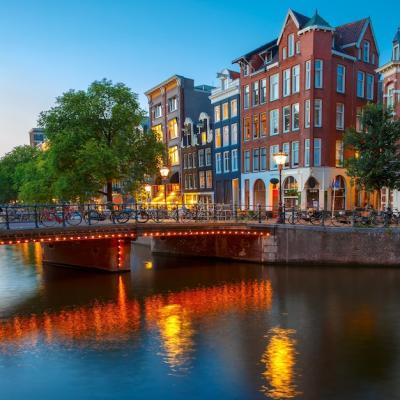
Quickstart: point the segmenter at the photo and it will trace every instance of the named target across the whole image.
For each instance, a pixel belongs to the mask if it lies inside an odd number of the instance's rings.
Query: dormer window
[[[244,76],[248,76],[249,74],[249,65],[247,64],[243,64],[243,74]]]
[[[363,45],[363,60],[364,62],[369,63],[370,61],[370,43],[369,41],[365,41]]]
[[[288,57],[290,57],[294,56],[295,45],[294,40],[294,34],[290,34],[288,37]]]
[[[400,45],[398,44],[396,44],[393,48],[393,61],[400,61]]]
[[[227,86],[226,85],[227,81],[226,83],[227,79],[226,78],[222,78],[221,81],[221,89],[224,90],[225,90]]]
[[[272,60],[272,51],[270,50],[266,53],[265,60],[265,64],[270,63]]]

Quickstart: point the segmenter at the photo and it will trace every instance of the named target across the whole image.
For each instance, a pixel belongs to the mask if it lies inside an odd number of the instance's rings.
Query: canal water
[[[146,247],[137,246],[132,261],[132,271],[121,276],[42,266],[39,245],[23,245],[12,247],[0,246],[0,399],[309,399],[400,399],[400,270],[392,269],[350,267],[346,268],[320,267],[273,267],[251,264],[150,256]]]

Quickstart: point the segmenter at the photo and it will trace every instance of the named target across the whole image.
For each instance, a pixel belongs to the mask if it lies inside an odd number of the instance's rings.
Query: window
[[[206,173],[206,187],[208,188],[212,188],[213,185],[212,172],[211,170],[207,170]]]
[[[215,122],[219,122],[221,119],[221,112],[220,105],[216,105],[214,108],[214,118]]]
[[[298,93],[300,90],[300,67],[301,66],[297,65],[292,68],[292,92],[294,93]]]
[[[230,103],[231,113],[231,118],[234,117],[236,117],[238,113],[238,108],[237,99],[232,99]]]
[[[178,119],[174,118],[168,121],[168,134],[170,140],[174,139],[178,137],[178,127],[177,120]]]
[[[249,98],[250,94],[249,92],[250,88],[249,90],[249,85],[246,85],[244,88],[244,107],[245,109],[249,108]]]
[[[158,141],[163,141],[163,129],[161,124],[159,124],[152,127],[152,131],[154,132],[156,137]]]
[[[283,108],[283,132],[285,133],[289,132],[290,128],[290,106],[287,106]]]
[[[229,118],[229,106],[228,102],[224,102],[226,103],[223,103],[223,112],[222,117],[223,115],[223,120],[225,120]]]
[[[294,56],[294,49],[295,51],[294,42],[294,34],[290,34],[289,36],[288,34],[288,57],[290,57]]]
[[[230,158],[229,160],[230,153],[229,151],[225,151],[223,154],[224,164],[224,173],[229,172],[230,168]]]
[[[278,99],[279,97],[279,74],[275,74],[271,76],[270,77],[270,101],[273,101]]]
[[[314,126],[317,127],[322,127],[322,100],[320,99],[315,99],[314,102]]]
[[[207,142],[207,133],[206,131],[202,131],[201,134],[201,145],[205,145]]]
[[[307,60],[305,66],[305,88],[306,90],[310,89],[311,85],[311,60]]]
[[[296,44],[296,54],[300,54],[301,50],[301,48],[300,41],[297,41]]]
[[[292,167],[297,167],[299,164],[299,142],[297,141],[293,142],[292,143]]]
[[[154,117],[157,118],[161,117],[162,115],[162,107],[161,103],[154,106]]]
[[[260,82],[261,87],[260,98],[260,103],[262,104],[266,102],[267,90],[267,88],[266,79],[262,79]]]
[[[244,172],[246,173],[250,172],[250,152],[249,150],[245,150],[244,153]]]
[[[186,169],[187,169],[188,163],[188,155],[186,154],[184,154],[183,168]]]
[[[277,109],[275,109],[270,111],[270,135],[277,135],[279,132],[279,110]]]
[[[238,171],[238,151],[239,150],[236,149],[232,150],[231,155],[232,170],[233,172]]]
[[[394,104],[394,84],[392,84],[387,87],[386,102],[387,108],[393,108]]]
[[[337,65],[337,76],[336,89],[338,93],[345,93],[345,67],[342,65]]]
[[[215,131],[215,148],[220,148],[222,144],[221,135],[221,130],[220,128],[216,128]]]
[[[336,129],[343,130],[344,128],[344,104],[340,103],[337,103],[336,106]]]
[[[290,166],[290,148],[289,143],[283,143],[282,147],[282,151],[287,155],[286,161],[284,167],[287,168]]]
[[[252,87],[252,102],[253,106],[257,106],[259,103],[259,82],[257,81],[258,82],[253,82]]]
[[[226,78],[222,78],[224,79],[221,79],[221,89],[224,90],[225,90],[227,86],[226,87],[227,83],[227,79]]]
[[[371,62],[370,61],[370,42],[368,41],[364,41],[363,48],[363,61],[367,63]]]
[[[253,172],[259,171],[259,164],[260,160],[259,153],[259,149],[257,148],[255,149],[253,149]]]
[[[209,147],[205,149],[205,165],[207,166],[211,166],[212,162],[211,161],[211,148]]]
[[[261,155],[260,168],[261,171],[265,171],[267,168],[267,154],[265,146],[264,148],[263,146],[260,150]]]
[[[204,149],[200,149],[198,152],[198,165],[199,167],[203,167],[204,165]]]
[[[305,100],[305,107],[304,120],[304,124],[305,128],[309,128],[310,126],[310,113],[311,115],[310,108],[310,99],[306,99],[308,100]]]
[[[231,124],[231,144],[233,145],[237,144],[238,140],[238,128],[237,123],[233,123],[235,124]]]
[[[282,50],[282,56],[283,60],[286,60],[287,56],[287,49],[285,46]]]
[[[190,154],[187,154],[187,168],[191,169],[193,166],[193,157],[192,153],[188,153]]]
[[[374,94],[374,76],[370,74],[367,74],[366,87],[366,96],[368,100],[373,100]]]
[[[169,147],[168,152],[169,157],[169,161],[171,165],[178,165],[179,163],[179,156],[178,147],[176,146],[171,146],[173,147]]]
[[[364,83],[365,75],[363,72],[359,71],[358,70],[357,77],[357,96],[361,98],[365,97],[364,96]]]
[[[321,139],[319,138],[314,138],[314,166],[317,167],[321,166]]]
[[[357,107],[356,110],[356,131],[358,132],[362,132],[362,109],[361,107]]]
[[[249,117],[248,117],[244,119],[244,140],[247,141],[251,139],[251,128],[250,124],[251,122]]]
[[[270,147],[270,170],[276,170],[277,168],[277,164],[275,163],[274,154],[278,153],[279,151],[279,145],[274,145]]]
[[[199,185],[200,189],[206,188],[205,187],[205,173],[204,171],[200,171],[199,174]]]
[[[283,73],[283,96],[285,97],[290,95],[291,87],[291,73],[290,69],[286,69]]]
[[[259,123],[259,119],[258,115],[254,115],[253,120],[253,138],[256,139],[260,137],[260,133],[259,131],[260,127]]]
[[[243,74],[244,76],[248,76],[249,72],[249,65],[247,64],[243,64]]]
[[[310,165],[310,139],[305,139],[304,144],[304,165],[305,167],[309,167]]]
[[[229,126],[227,125],[225,126],[223,126],[223,147],[229,146]]]
[[[299,103],[297,103],[292,105],[292,130],[294,131],[299,129]]]
[[[266,113],[262,113],[260,116],[260,133],[262,137],[267,135],[267,117]]]
[[[222,166],[221,153],[217,153],[215,154],[216,160],[215,158],[216,164],[216,174],[220,174],[222,171]]]
[[[324,61],[316,59],[318,60],[315,60],[315,65],[314,77],[315,79],[314,84],[315,88],[322,88],[323,86],[323,62]]]
[[[175,96],[168,99],[168,112],[170,113],[177,110],[177,97]]]
[[[392,57],[393,61],[399,61],[400,59],[400,45],[398,44],[393,47],[393,52]]]
[[[336,152],[335,163],[336,167],[342,167],[343,165],[343,141],[341,140],[336,140]]]

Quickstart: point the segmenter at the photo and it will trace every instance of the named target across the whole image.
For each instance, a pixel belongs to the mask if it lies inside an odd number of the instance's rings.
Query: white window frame
[[[291,93],[291,72],[290,68],[283,71],[283,97],[286,97],[290,95]]]
[[[222,164],[221,153],[219,152],[215,154],[216,160],[216,174],[221,174],[222,172]]]
[[[260,89],[259,93],[260,95],[260,99],[259,103],[261,104],[265,104],[267,100],[267,82],[265,78],[260,80]]]
[[[261,147],[260,150],[260,163],[259,168],[260,166],[260,171],[266,171],[267,169],[267,151],[266,147]],[[265,157],[264,159],[265,161],[265,165],[263,168],[263,161],[262,163],[263,157],[263,152]]]
[[[273,145],[271,146],[270,147],[270,160],[269,167],[270,165],[270,170],[277,170],[278,168],[278,167],[273,156],[275,154],[279,152],[279,145]]]
[[[292,67],[292,93],[299,93],[300,91],[300,65],[296,65]]]
[[[237,123],[233,123],[230,128],[231,136],[230,134],[231,145],[236,145],[238,142],[238,125]]]
[[[288,53],[288,57],[293,57],[295,53],[295,45],[294,34],[289,34],[287,40]]]
[[[337,103],[336,106],[336,129],[340,130],[344,130],[344,117],[345,108],[343,103]]]
[[[256,81],[252,83],[252,106],[254,107],[259,105],[260,104],[259,99],[259,92],[260,94],[259,87],[259,83],[260,82]]]
[[[286,162],[285,163],[284,168],[286,168],[290,167],[290,158],[291,160],[290,153],[290,143],[288,142],[284,142],[282,146],[282,151],[287,154]]]
[[[357,85],[356,89],[357,93],[357,97],[362,98],[366,97],[365,96],[365,73],[362,71],[357,71]],[[360,77],[362,78],[360,81]],[[358,90],[361,89],[361,91]]]
[[[307,60],[305,64],[305,90],[309,90],[311,87],[311,60]]]
[[[243,91],[243,105],[244,109],[248,109],[250,106],[250,87],[249,85],[245,85]]]
[[[367,100],[373,100],[374,96],[374,76],[371,74],[366,74],[366,96]]]
[[[222,129],[222,147],[226,147],[230,145],[229,140],[229,125],[224,125]]]
[[[282,110],[282,129],[283,133],[287,133],[290,131],[291,125],[291,113],[290,106],[284,106]],[[285,117],[288,117],[288,121],[287,128],[286,130]]]
[[[304,140],[304,167],[309,167],[310,165],[310,139],[308,138]]]
[[[259,172],[260,170],[260,149],[258,148],[253,148],[252,150],[253,168],[252,167],[253,172]],[[257,160],[257,168],[255,164],[255,163]],[[255,154],[257,151],[258,155]]]
[[[279,99],[279,73],[270,76],[270,101],[274,101]]]
[[[296,131],[300,129],[300,107],[299,103],[294,103],[296,104],[292,104],[291,111],[291,127],[292,131]],[[295,116],[297,112],[298,119],[297,117],[298,123],[296,128],[295,126]],[[297,107],[297,111],[296,109]]]
[[[238,170],[238,151],[237,149],[233,149],[231,152],[231,164],[232,172],[237,172]]]
[[[272,109],[274,110],[270,110],[270,125],[269,123],[270,129],[270,136],[274,136],[279,134],[279,109]],[[273,125],[274,122],[276,122],[277,123]],[[276,128],[276,133],[275,130],[275,126]]]
[[[370,61],[370,42],[366,40],[363,44],[363,61],[367,63],[371,62]]]
[[[307,99],[306,98],[304,108],[305,106],[304,117],[304,126],[305,128],[309,128],[311,123],[311,110],[310,106],[311,104],[310,99]]]
[[[231,118],[236,117],[238,114],[238,104],[237,99],[232,99],[230,102],[230,106]]]
[[[322,143],[321,138],[314,138],[314,150],[313,148],[314,154],[314,167],[320,167],[321,165],[321,147]]]
[[[323,63],[324,65],[323,60],[319,59],[316,59],[314,63],[314,87],[320,89],[324,88],[323,87]]]
[[[244,173],[248,173],[250,172],[250,168],[251,164],[250,163],[251,159],[250,154],[250,150],[245,150],[244,152],[243,163],[243,167]],[[248,165],[247,163],[248,161]]]
[[[230,172],[230,152],[228,151],[224,151],[223,154],[223,172],[226,173]]]
[[[300,54],[301,52],[301,45],[299,39],[296,43],[296,54]]]
[[[322,109],[323,111],[322,103],[322,99],[315,99],[314,102],[314,127],[322,127]],[[317,113],[318,110],[318,118],[316,117]]]
[[[291,154],[292,152],[291,164],[292,168],[297,168],[299,165],[299,160],[300,162],[299,156],[300,146],[299,141],[293,141],[291,144]],[[295,162],[297,158],[297,163],[295,163]]]
[[[336,91],[339,93],[345,93],[345,86],[346,72],[346,68],[344,65],[340,64],[338,64],[336,70]],[[342,70],[342,74],[339,73],[340,68]],[[339,78],[341,75],[341,86]]]
[[[221,107],[219,103],[218,105],[214,106],[214,120],[215,122],[219,122],[221,119]]]

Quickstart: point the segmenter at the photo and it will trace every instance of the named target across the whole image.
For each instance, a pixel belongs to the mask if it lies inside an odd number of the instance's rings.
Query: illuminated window
[[[262,113],[260,117],[261,117],[260,123],[261,127],[260,132],[261,136],[266,136],[267,134],[267,115],[266,113]]]
[[[221,112],[220,105],[216,105],[214,108],[214,116],[215,122],[219,122],[221,118]]]
[[[208,188],[212,188],[213,185],[212,172],[211,170],[207,170],[206,173],[206,187]]]
[[[168,149],[169,159],[171,165],[178,165],[179,163],[179,155],[178,148],[177,146],[173,146]]]
[[[224,146],[229,146],[229,126],[227,125],[225,126],[223,126],[223,146],[226,147]]]
[[[205,149],[205,165],[207,166],[211,166],[211,147],[210,149],[209,147]]]
[[[260,133],[259,131],[260,127],[259,122],[259,118],[256,114],[253,118],[253,138],[255,138],[255,139],[260,137]]]
[[[177,120],[178,119],[174,118],[168,121],[168,134],[170,140],[174,139],[178,137],[178,127]]]
[[[216,148],[220,148],[222,143],[221,138],[221,130],[220,128],[216,128],[215,131],[215,146]]]
[[[159,124],[154,126],[153,125],[152,129],[155,134],[156,137],[158,141],[163,141],[163,131],[162,124]]]
[[[343,167],[344,155],[344,150],[343,141],[341,140],[337,140],[336,143],[336,150],[335,163],[336,167]]]
[[[244,140],[247,141],[251,139],[251,125],[250,127],[251,122],[250,118],[245,118],[244,121]]]
[[[233,123],[235,124],[231,124],[231,144],[233,145],[237,144],[238,140],[238,127],[237,123]]]
[[[223,119],[225,120],[229,118],[229,103],[227,102],[225,103],[223,103]]]
[[[237,116],[238,109],[237,108],[237,99],[233,99],[233,101],[232,99],[230,103],[231,111],[231,117],[233,117]]]
[[[199,187],[202,189],[206,188],[205,187],[205,171],[200,171],[199,174]]]

